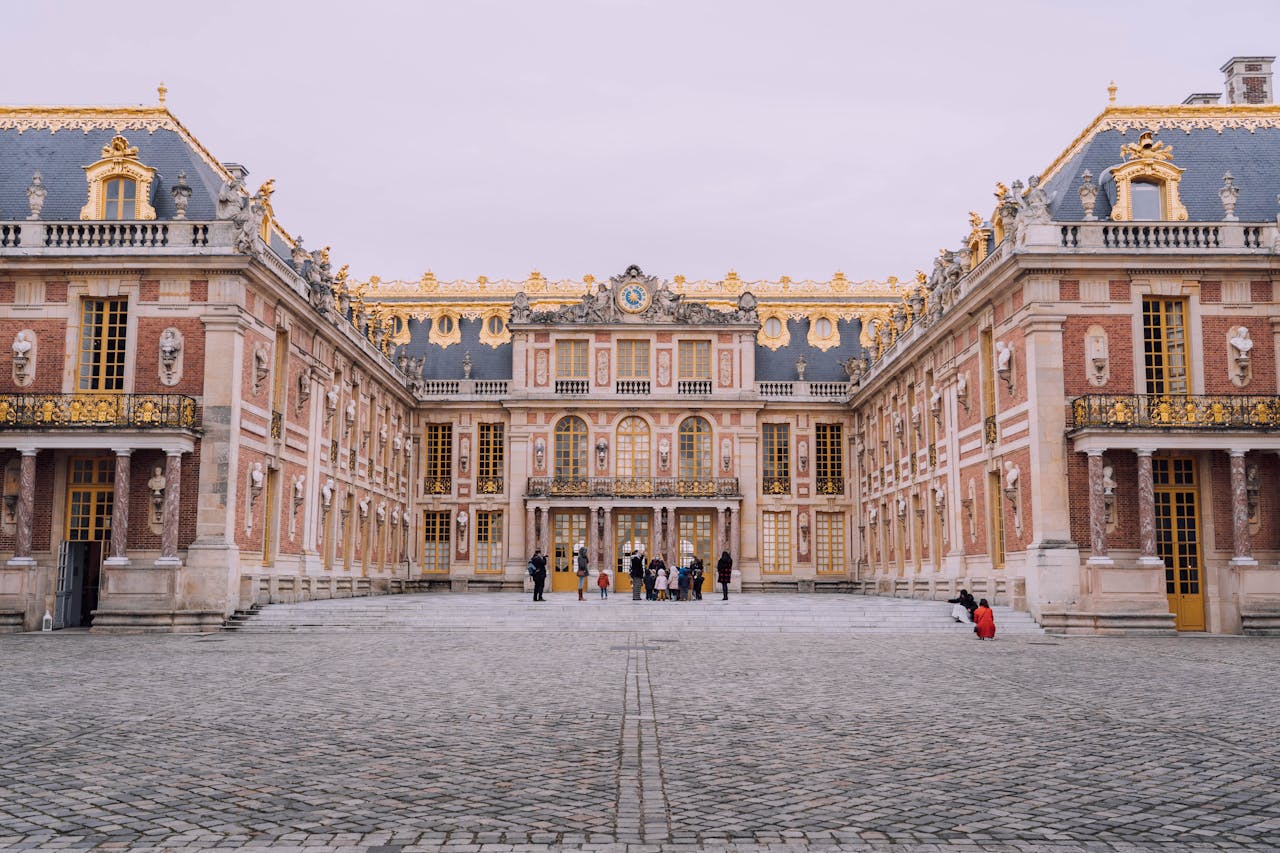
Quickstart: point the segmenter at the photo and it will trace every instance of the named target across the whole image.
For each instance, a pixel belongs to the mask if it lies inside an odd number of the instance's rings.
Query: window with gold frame
[[[644,479],[650,477],[650,429],[648,424],[643,418],[636,416],[628,416],[619,423],[616,434],[616,474],[619,478]]]
[[[494,423],[481,422],[478,427],[478,461],[476,490],[480,494],[499,494],[503,493],[505,458],[504,424],[500,422]]]
[[[617,355],[618,361],[617,374],[619,379],[648,379],[650,374],[650,342],[646,340],[618,340],[617,345]]]
[[[789,574],[791,570],[791,548],[790,544],[791,514],[788,510],[783,512],[763,512],[762,535],[761,571],[765,574]]]
[[[80,354],[78,376],[78,391],[121,392],[125,387],[125,365],[127,346],[128,299],[85,299],[82,303],[80,335]]]
[[[111,536],[111,524],[114,500],[114,481],[115,461],[114,457],[72,457],[68,463],[68,472],[66,538],[70,541],[109,541]]]
[[[476,527],[475,570],[477,574],[494,574],[503,572],[502,540],[503,526],[503,512],[499,510],[481,510],[476,512]]]
[[[988,476],[988,490],[990,537],[989,548],[993,569],[1003,569],[1005,565],[1006,546],[1005,539],[1005,525],[1001,476],[998,472],[991,472]]]
[[[429,574],[448,573],[450,564],[450,511],[429,511],[423,511],[423,572]]]
[[[838,495],[844,493],[843,469],[843,440],[842,423],[815,423],[815,458],[816,493],[824,495]]]
[[[703,482],[708,480],[712,477],[711,448],[712,438],[710,424],[703,418],[694,416],[684,419],[680,426],[678,436],[678,473],[680,481]]]
[[[763,471],[763,489],[766,495],[789,494],[791,490],[789,468],[790,448],[788,423],[766,423],[762,425]]]
[[[686,380],[711,380],[711,344],[709,340],[681,340],[678,345],[679,367],[679,379]]]
[[[587,477],[587,426],[581,417],[570,416],[561,419],[556,425],[555,436],[555,478],[561,480],[578,480]]]
[[[1187,395],[1190,391],[1190,377],[1187,340],[1187,301],[1182,298],[1159,298],[1143,298],[1143,326],[1146,393],[1153,395]]]
[[[844,555],[844,543],[845,515],[841,512],[817,512],[815,519],[815,553],[816,573],[821,574],[838,574],[845,572]]]
[[[451,493],[452,459],[452,423],[426,424],[424,443],[424,484],[425,494],[447,494]]]
[[[556,377],[560,379],[588,379],[588,340],[569,339],[556,341]]]

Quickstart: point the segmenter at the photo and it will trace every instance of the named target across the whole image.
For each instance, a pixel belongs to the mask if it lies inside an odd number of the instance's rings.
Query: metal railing
[[[837,476],[816,476],[815,490],[817,494],[826,496],[835,495],[843,495],[845,491],[843,477]]]
[[[502,477],[478,477],[476,481],[476,493],[484,495],[494,495],[501,494],[504,489],[504,481]]]
[[[651,478],[593,477],[552,478],[528,478],[527,497],[557,497],[562,496],[638,498],[689,497],[740,497],[738,478]]]
[[[1109,429],[1170,429],[1225,430],[1232,429],[1265,430],[1280,428],[1280,396],[1270,395],[1086,395],[1072,400],[1072,421],[1074,429],[1100,428]]]
[[[135,429],[173,428],[194,429],[199,427],[196,400],[189,396],[169,394],[115,394],[78,393],[74,394],[0,394],[0,429],[126,428]]]
[[[441,477],[424,477],[424,494],[429,495],[447,495],[451,494],[452,488],[451,477],[445,476]]]
[[[762,490],[765,495],[789,495],[791,491],[791,482],[789,476],[764,476],[762,479]]]

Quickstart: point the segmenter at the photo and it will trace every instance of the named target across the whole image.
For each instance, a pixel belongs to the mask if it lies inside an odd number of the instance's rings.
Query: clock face
[[[633,283],[626,286],[619,291],[618,300],[620,308],[629,313],[639,313],[645,311],[650,301],[649,293],[642,285]]]

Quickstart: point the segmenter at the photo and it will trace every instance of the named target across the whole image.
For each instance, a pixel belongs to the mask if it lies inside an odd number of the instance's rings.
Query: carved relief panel
[[[1097,387],[1102,387],[1106,385],[1109,379],[1109,344],[1107,332],[1102,326],[1094,324],[1086,330],[1084,351],[1085,355],[1085,372],[1091,384]]]
[[[656,373],[657,385],[660,387],[669,387],[671,383],[672,361],[672,354],[670,349],[660,349],[657,353],[657,368]]]
[[[535,352],[534,363],[534,386],[546,387],[549,379],[549,351],[544,349],[540,349]]]
[[[730,388],[733,384],[733,366],[732,361],[733,353],[729,350],[720,350],[718,358],[718,385],[722,388]]]

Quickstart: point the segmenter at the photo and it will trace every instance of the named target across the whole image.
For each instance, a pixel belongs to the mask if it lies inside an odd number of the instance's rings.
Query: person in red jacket
[[[984,597],[979,603],[973,614],[974,631],[978,639],[994,639],[996,631],[993,612],[989,606],[987,601]]]

